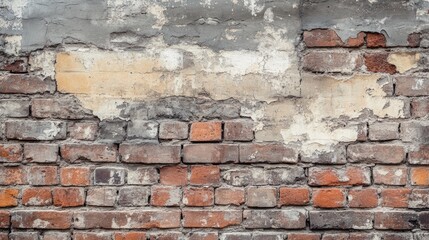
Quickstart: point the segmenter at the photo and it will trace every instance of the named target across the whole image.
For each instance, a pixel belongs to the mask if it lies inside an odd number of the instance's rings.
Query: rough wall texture
[[[0,240],[157,240],[285,240],[390,240],[429,240],[429,81],[428,77],[429,19],[429,2],[425,0],[197,0],[0,0]]]

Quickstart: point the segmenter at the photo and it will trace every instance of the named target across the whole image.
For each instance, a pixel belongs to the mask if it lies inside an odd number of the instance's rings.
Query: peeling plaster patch
[[[15,55],[15,56],[19,55],[19,54],[21,50],[21,44],[22,36],[14,35],[16,36],[6,36],[5,39],[5,47],[4,52],[10,55]]]
[[[264,3],[259,3],[259,0],[244,0],[244,5],[250,10],[252,15],[255,16],[259,13],[264,9],[265,5]]]
[[[167,70],[170,71],[180,70],[183,66],[183,54],[180,50],[174,49],[164,49],[160,54],[160,58],[162,66]]]
[[[167,20],[165,15],[164,14],[164,10],[165,12],[166,8],[156,4],[151,4],[148,8],[148,12],[152,14],[156,20],[155,24],[151,27],[154,29],[160,30],[165,23],[167,23]]]
[[[55,64],[56,52],[52,51],[38,51],[31,53],[29,60],[30,70],[31,71],[36,72],[42,76],[46,77],[50,77],[53,79],[55,76]]]
[[[420,59],[420,54],[418,53],[392,53],[388,56],[387,60],[389,63],[395,65],[397,70],[399,73],[403,73],[418,66],[418,62]]]

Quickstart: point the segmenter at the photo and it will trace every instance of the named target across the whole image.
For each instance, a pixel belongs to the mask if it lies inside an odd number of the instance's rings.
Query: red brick
[[[160,183],[166,185],[170,185],[177,186],[186,185],[187,183],[187,167],[177,166],[168,166],[166,167],[162,167],[160,170]]]
[[[405,76],[399,76],[401,77],[396,77],[396,87],[395,91],[396,95],[409,96],[413,97],[422,96],[428,96],[429,94],[429,81],[428,79],[423,77]]]
[[[58,184],[58,178],[57,173],[58,168],[55,166],[31,166],[28,173],[28,178],[29,184],[34,185],[54,185]]]
[[[245,200],[245,194],[244,189],[240,188],[236,188],[230,187],[232,188],[224,187],[220,187],[215,190],[215,203],[218,205],[238,205],[236,206],[243,204]]]
[[[64,186],[88,186],[90,183],[90,169],[87,167],[64,167],[60,169],[60,173],[61,183]]]
[[[387,164],[394,164],[401,163],[405,159],[406,153],[404,147],[399,145],[385,144],[367,144],[363,143],[361,144],[357,144],[348,146],[347,151],[347,155],[350,161],[353,162],[376,163]]]
[[[5,228],[9,228],[10,224],[10,213],[7,211],[0,211],[0,229]]]
[[[12,73],[24,73],[28,71],[28,59],[26,58],[19,58],[13,57],[9,57],[6,59],[2,59],[2,61],[0,64],[0,70],[4,71],[8,71]]]
[[[81,140],[85,140],[92,141],[96,139],[96,135],[98,130],[98,123],[96,122],[78,122],[70,124],[68,130],[72,139]]]
[[[53,202],[55,206],[64,207],[72,207],[83,206],[85,201],[85,192],[83,188],[54,188],[53,191]]]
[[[414,167],[416,168],[411,168],[410,174],[411,176],[411,183],[412,185],[423,186],[429,186],[429,168],[425,167]]]
[[[26,175],[21,167],[4,167],[0,166],[0,185],[15,185],[15,184],[19,185],[27,183],[26,176],[28,175]]]
[[[63,211],[39,210],[23,210],[17,211],[12,213],[12,228],[37,229],[69,229],[71,226],[72,215],[71,212]]]
[[[180,188],[179,187],[169,186],[152,186],[151,191],[151,205],[154,206],[179,206],[182,198],[182,192]]]
[[[75,232],[73,235],[73,239],[76,240],[111,240],[111,234],[109,233],[100,233],[82,232]]]
[[[49,92],[53,93],[55,90],[55,85],[54,81],[47,80],[43,80],[42,78],[35,76],[16,74],[18,75],[12,74],[8,74],[0,76],[0,93],[11,94],[15,94],[19,93],[28,94],[40,93]]]
[[[22,197],[22,204],[26,206],[48,206],[52,204],[52,196],[51,189],[46,187],[41,187],[39,188],[27,188],[23,190]]]
[[[57,161],[59,158],[58,154],[59,150],[58,146],[59,145],[55,144],[28,143],[29,144],[24,144],[24,158],[26,162],[48,163],[52,163]]]
[[[425,165],[429,164],[429,144],[427,145],[422,145],[417,149],[411,150],[409,153],[409,162],[412,164],[420,164]]]
[[[276,188],[272,187],[251,187],[247,188],[246,193],[247,198],[246,205],[250,207],[275,207],[277,204],[277,193]]]
[[[314,207],[327,208],[339,208],[344,206],[346,201],[346,196],[343,190],[334,188],[330,188],[328,189],[313,189],[313,205]]]
[[[244,144],[240,146],[240,163],[255,163],[259,162],[278,163],[296,163],[298,160],[298,151],[291,147],[285,145],[279,144]]]
[[[212,206],[214,202],[214,192],[213,188],[207,188],[209,187],[205,188],[188,188],[184,190],[183,201],[183,203],[187,206],[203,207],[204,206]]]
[[[191,168],[190,183],[196,185],[216,185],[220,183],[220,170],[218,166],[192,166]]]
[[[196,123],[192,123],[191,127],[190,136],[190,141],[197,142],[204,142],[221,141],[222,139],[222,123],[220,122],[194,122]]]
[[[348,199],[349,203],[349,207],[356,208],[374,208],[378,206],[378,197],[377,190],[375,189],[350,189],[349,192]]]
[[[117,191],[116,188],[109,187],[105,187],[101,188],[98,187],[94,188],[89,188],[87,192],[87,195],[86,204],[90,206],[114,206],[116,199],[117,195]]]
[[[406,185],[408,176],[407,169],[405,166],[386,166],[378,165],[373,168],[373,169],[374,184],[395,185],[397,186]]]
[[[174,139],[179,139],[183,140],[188,138],[188,132],[189,128],[188,123],[177,121],[170,121],[166,122],[160,122],[159,137],[161,139],[169,140]]]
[[[334,30],[326,29],[313,29],[315,30],[308,31],[304,31],[303,36],[304,43],[305,43],[307,47],[339,47],[344,45],[343,41],[341,39],[336,33]]]
[[[104,144],[93,144],[89,145],[71,144],[66,144],[61,146],[61,156],[67,161],[74,163],[82,161],[103,162],[116,162],[118,157],[118,153],[116,147],[112,145]]]
[[[370,172],[368,167],[356,167],[351,167],[338,168],[326,167],[311,167],[309,170],[309,179],[308,184],[311,186],[345,186],[364,185],[368,185],[371,183],[370,176]]]
[[[400,230],[405,230],[412,229],[418,227],[418,216],[416,212],[377,212],[375,213],[374,224],[374,228],[376,229],[380,229],[387,230],[385,229]]]
[[[279,204],[282,206],[301,206],[306,205],[309,203],[310,195],[310,190],[307,188],[295,188],[281,187],[279,191],[280,191]]]
[[[186,209],[182,210],[183,220],[183,226],[186,228],[223,228],[231,226],[238,225],[242,222],[242,211],[238,210],[217,210],[213,209],[207,210],[195,210]]]
[[[418,47],[420,46],[421,38],[421,34],[419,33],[411,33],[410,35],[409,33],[407,40],[409,48],[410,47]]]
[[[226,121],[224,124],[224,139],[228,141],[252,141],[254,137],[253,128],[253,123],[252,121],[242,120],[236,120],[234,121]]]
[[[0,144],[0,162],[4,162],[9,163],[19,162],[22,160],[23,150],[21,145],[19,144]]]
[[[10,240],[8,236],[8,233],[6,233],[0,232],[0,240]]]
[[[133,163],[162,163],[167,164],[180,163],[180,156],[181,146],[172,146],[152,144],[121,144],[119,150],[122,157],[122,162]]]
[[[221,163],[238,162],[239,155],[238,150],[238,145],[220,144],[185,144],[183,151],[183,162],[188,163],[213,163],[211,164]]]
[[[125,232],[123,233],[115,233],[113,239],[116,240],[146,240],[146,233],[144,232]]]
[[[414,117],[424,117],[428,115],[429,113],[429,98],[415,98],[417,99],[412,99],[411,104],[411,115]]]
[[[364,45],[365,44],[365,40],[366,34],[363,32],[359,32],[356,37],[357,38],[352,38],[350,37],[347,41],[346,47],[360,47]]]
[[[367,47],[369,48],[386,47],[386,40],[385,36],[381,33],[376,33],[368,32],[367,34],[366,32],[366,37]]]
[[[288,240],[320,240],[321,238],[321,234],[315,233],[290,233],[292,234],[288,234]]]
[[[218,240],[218,233],[216,232],[191,232],[189,236],[188,240]]]
[[[302,63],[304,70],[318,73],[322,72],[337,73],[351,73],[360,69],[363,65],[363,59],[361,55],[357,53],[344,52],[336,51],[312,51],[307,53],[303,56]]]
[[[409,196],[411,192],[411,189],[406,189],[396,188],[394,189],[382,189],[381,193],[382,205],[384,207],[400,208],[404,208],[408,207],[408,202]]]
[[[18,189],[8,188],[6,189],[0,189],[0,207],[13,207],[18,205],[18,199],[19,191]]]
[[[366,53],[368,54],[364,54],[364,58],[366,67],[369,72],[377,72],[393,74],[396,73],[396,66],[389,63],[388,63],[387,59],[389,55],[388,53]]]

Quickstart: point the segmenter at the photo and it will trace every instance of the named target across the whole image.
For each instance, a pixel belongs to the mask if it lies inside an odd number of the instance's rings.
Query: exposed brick
[[[116,162],[118,158],[118,154],[117,149],[115,146],[107,144],[91,144],[87,145],[75,144],[63,144],[60,148],[62,158],[69,162],[74,163],[82,161],[103,162]]]
[[[0,166],[0,185],[15,185],[15,184],[19,185],[27,183],[27,175],[26,175],[21,167],[4,167]]]
[[[53,202],[55,206],[64,207],[72,207],[83,206],[85,202],[85,192],[83,188],[76,188],[72,187],[74,188],[54,188],[52,192],[53,196]]]
[[[0,189],[0,207],[13,207],[18,205],[18,200],[19,190],[17,189],[11,188],[7,188],[5,189]]]
[[[273,169],[253,168],[233,168],[224,172],[222,176],[225,182],[230,185],[236,186],[259,185],[274,185],[297,184],[302,183],[305,178],[304,169],[301,167],[292,166],[290,167],[277,167]]]
[[[44,80],[39,77],[27,75],[20,75],[22,74],[17,75],[13,74],[13,75],[7,74],[9,75],[4,75],[0,76],[0,93],[11,94],[21,93],[26,94],[42,93],[47,92],[53,93],[55,90],[55,82],[48,80]]]
[[[343,164],[347,163],[346,154],[346,146],[342,145],[336,145],[331,148],[331,150],[324,152],[326,151],[319,151],[313,152],[309,155],[305,154],[301,155],[300,158],[301,162],[307,163],[324,164]]]
[[[9,228],[10,224],[10,213],[7,211],[0,211],[0,229],[5,228]]]
[[[0,64],[0,70],[4,71],[8,71],[12,73],[24,73],[28,71],[28,58],[23,58],[9,57],[6,59],[0,59],[2,60]]]
[[[373,224],[374,214],[371,212],[345,210],[347,211],[339,210],[335,211],[309,211],[310,229],[355,229],[359,230],[368,229],[373,229]]]
[[[377,33],[370,32],[366,33],[366,43],[368,48],[375,48],[382,47],[386,47],[386,37],[381,33]]]
[[[98,137],[100,141],[110,143],[119,143],[123,142],[126,136],[126,131],[127,123],[123,121],[103,121],[99,123],[99,132]]]
[[[218,205],[238,205],[236,206],[243,204],[245,200],[245,192],[243,188],[236,188],[230,187],[232,188],[224,187],[220,187],[215,190],[215,204]]]
[[[150,144],[120,144],[119,151],[122,157],[122,162],[133,163],[145,163],[149,164],[158,163],[171,164],[176,163],[180,163],[180,155],[181,150],[180,146],[173,146]]]
[[[101,188],[97,187],[93,187],[88,189],[87,193],[86,204],[90,206],[114,206],[116,199],[117,194],[117,190],[115,188],[109,187],[105,187]]]
[[[58,140],[65,139],[67,131],[65,122],[57,121],[44,121],[22,120],[15,120],[13,121],[6,121],[5,125],[6,129],[5,135],[8,139],[29,140],[41,140],[39,141],[48,140]]]
[[[12,213],[12,227],[22,229],[69,229],[71,226],[72,215],[71,212],[65,211],[40,210],[22,210],[20,211],[16,211]]]
[[[411,183],[412,185],[423,186],[429,186],[429,168],[425,167],[414,167],[416,168],[411,168],[410,174],[411,176]]]
[[[325,189],[313,189],[313,206],[323,208],[339,208],[344,206],[346,201],[346,196],[345,192],[341,189],[335,188],[327,188]]]
[[[0,232],[0,240],[10,240],[8,236],[8,233],[4,232]]]
[[[399,123],[391,122],[375,122],[377,123],[370,124],[369,127],[369,139],[375,141],[379,141],[390,140],[399,139]]]
[[[177,139],[183,140],[188,138],[188,134],[189,128],[188,123],[177,121],[170,121],[166,122],[162,122],[160,123],[159,132],[159,138],[162,139],[166,140]]]
[[[91,117],[91,112],[88,110],[82,107],[78,100],[76,98],[66,97],[61,97],[59,98],[38,98],[32,99],[31,106],[32,117],[33,116],[37,118],[46,118],[69,119],[81,119]]]
[[[288,234],[288,240],[320,240],[321,238],[321,234],[315,233],[290,233],[292,234]]]
[[[220,170],[218,166],[192,166],[191,169],[190,180],[190,184],[199,185],[216,185],[220,183]]]
[[[395,240],[408,240],[413,239],[412,233],[382,233],[378,234],[378,238],[379,237],[384,240],[384,239]]]
[[[118,199],[117,201],[118,205],[123,206],[144,206],[148,204],[150,193],[150,188],[148,187],[135,186],[131,187],[123,187],[119,189]]]
[[[408,121],[410,122],[405,122],[401,124],[401,137],[402,141],[407,142],[414,142],[429,143],[429,124],[428,122]]]
[[[401,208],[405,208],[408,206],[408,202],[409,196],[411,192],[411,189],[407,189],[396,188],[392,189],[382,189],[381,194],[382,203],[380,204],[384,207]]]
[[[378,236],[374,234],[370,233],[327,233],[323,234],[322,240],[367,240],[378,239]]]
[[[427,189],[413,189],[409,197],[408,208],[418,208],[420,209],[425,208],[429,208],[429,190]]]
[[[308,31],[304,31],[303,36],[303,40],[307,47],[338,47],[343,46],[344,43],[334,30],[326,29],[313,29],[315,30]]]
[[[414,212],[377,212],[375,213],[374,224],[374,228],[377,229],[382,229],[403,230],[417,228],[419,227],[418,222],[418,214]]]
[[[22,99],[0,99],[0,109],[3,111],[0,111],[0,117],[16,117],[16,118],[29,116],[30,104],[28,100]]]
[[[151,185],[157,183],[159,179],[159,175],[157,169],[153,167],[139,167],[137,168],[130,168],[129,167],[127,180],[128,184],[133,185]]]
[[[154,206],[179,206],[182,198],[182,192],[180,188],[179,187],[169,186],[152,186],[151,191],[151,205]]]
[[[319,73],[323,72],[336,73],[351,73],[358,70],[362,67],[363,63],[363,59],[361,55],[357,53],[352,52],[326,51],[312,51],[305,54],[302,59],[303,63],[303,69],[307,71],[315,72]]]
[[[60,169],[60,180],[62,185],[65,186],[86,186],[90,184],[90,169],[87,167],[64,167]]]
[[[75,212],[73,216],[74,222],[74,227],[78,229],[93,229],[97,228],[106,229],[140,229],[159,228],[163,229],[168,228],[176,228],[180,226],[180,210],[166,210],[149,210],[127,211],[89,211]]]
[[[28,180],[29,184],[34,185],[54,185],[58,184],[58,168],[55,166],[31,166],[28,173]]]
[[[52,205],[52,196],[51,189],[47,187],[41,187],[39,188],[29,188],[23,189],[22,194],[22,204],[26,206],[47,206]]]
[[[75,240],[111,240],[111,234],[109,233],[101,233],[83,232],[75,232],[73,238]]]
[[[214,192],[213,188],[206,187],[202,187],[200,188],[190,188],[184,189],[183,198],[183,203],[187,206],[201,207],[206,206],[212,206],[214,202]]]
[[[183,150],[183,162],[188,163],[221,163],[238,162],[239,154],[238,147],[237,145],[219,144],[185,144]]]
[[[9,240],[37,240],[39,239],[38,235],[40,235],[36,232],[14,232],[9,234]]]
[[[308,184],[311,186],[339,186],[368,185],[371,183],[370,176],[370,169],[367,167],[347,167],[343,168],[321,167],[311,167],[309,170],[309,179]]]
[[[144,232],[125,232],[123,233],[114,233],[113,238],[113,240],[146,240],[146,233]]]
[[[410,47],[418,47],[420,46],[421,38],[421,34],[419,33],[411,33],[410,35],[409,33],[407,40],[409,48]]]
[[[188,238],[188,240],[218,240],[218,233],[216,232],[191,232]]]
[[[275,207],[277,204],[277,193],[276,188],[272,187],[248,187],[246,191],[246,196],[247,202],[246,200],[246,205],[250,207]]]
[[[159,125],[158,123],[154,121],[137,120],[133,120],[128,123],[127,132],[127,138],[130,139],[157,139],[158,135],[158,129]]]
[[[255,232],[251,235],[253,236],[252,240],[282,240],[286,238],[286,234],[282,233],[270,232]]]
[[[97,185],[123,185],[125,182],[126,174],[126,170],[122,168],[106,167],[99,167],[94,170],[94,184]]]
[[[22,159],[23,152],[22,147],[20,144],[0,144],[0,162],[12,163],[16,162],[20,162]]]
[[[406,185],[408,176],[407,169],[406,167],[402,166],[386,166],[378,165],[373,168],[373,172],[374,182],[376,184],[381,184],[388,185],[401,186]]]
[[[56,162],[59,158],[58,154],[59,150],[58,146],[59,145],[55,144],[27,143],[25,144],[24,145],[24,160],[27,162],[48,163]]]
[[[374,208],[378,206],[378,198],[377,189],[369,188],[365,188],[367,189],[353,189],[349,190],[348,200],[349,202],[349,207],[356,208]]]
[[[220,122],[196,122],[191,124],[190,137],[190,141],[197,142],[204,142],[221,141],[222,139],[222,123]]]
[[[429,99],[427,98],[416,98],[418,99],[413,99],[411,102],[411,115],[414,117],[424,117],[428,115],[429,113]]]
[[[280,144],[245,144],[240,146],[240,163],[254,163],[258,162],[279,163],[296,163],[298,160],[298,153],[296,149]]]
[[[279,204],[282,206],[301,206],[306,205],[309,203],[310,197],[310,190],[307,188],[297,188],[281,187],[279,190],[280,193],[279,198]]]
[[[182,210],[183,220],[183,226],[186,228],[224,228],[230,226],[239,225],[242,221],[242,210],[218,210],[214,209],[202,210],[197,210],[185,209]]]
[[[182,233],[180,232],[157,232],[153,233],[150,233],[149,240],[180,240],[184,239],[184,237]]]
[[[353,162],[378,163],[387,164],[394,164],[401,163],[405,159],[406,153],[404,147],[399,145],[385,144],[357,144],[348,146],[347,151],[347,155],[350,161]]]
[[[224,139],[228,141],[252,141],[254,137],[253,128],[253,123],[252,121],[244,120],[236,120],[234,121],[226,121],[224,124]]]
[[[388,53],[368,53],[364,54],[365,65],[366,65],[368,71],[373,72],[377,72],[393,74],[397,72],[396,70],[396,66],[392,64],[388,63],[387,59],[389,55]]]
[[[160,183],[166,185],[170,185],[177,186],[186,185],[188,180],[187,179],[187,167],[177,166],[170,166],[166,167],[162,167],[160,170]]]
[[[276,228],[285,229],[304,229],[306,226],[306,215],[305,211],[301,210],[286,210],[269,209],[265,210],[243,210],[243,226],[248,229],[263,228],[270,229],[268,228],[278,229]]]
[[[71,123],[68,127],[69,135],[70,133],[70,138],[78,140],[85,140],[92,141],[96,139],[96,135],[98,130],[98,123],[96,122],[73,122],[75,123]]]
[[[252,234],[250,233],[240,233],[236,232],[234,233],[223,233],[220,238],[220,239],[225,240],[252,240]]]
[[[411,96],[425,96],[429,95],[429,79],[420,77],[408,76],[399,76],[401,77],[396,77],[396,95]]]
[[[43,236],[43,240],[70,240],[71,238],[70,233],[66,232],[48,231],[50,232],[44,232]]]
[[[429,212],[427,211],[423,212],[422,211],[419,215],[419,218],[420,228],[424,230],[428,230],[429,228]]]

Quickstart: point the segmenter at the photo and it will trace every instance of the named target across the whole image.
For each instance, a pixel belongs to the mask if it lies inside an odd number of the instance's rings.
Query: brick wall
[[[122,1],[71,1],[83,8],[75,9],[61,1],[29,0],[15,4],[2,3],[12,16],[0,13],[6,28],[1,30],[0,81],[0,240],[329,240],[429,240],[429,122],[428,37],[424,22],[428,7],[422,0],[408,6],[395,1],[370,1],[366,3],[339,1],[257,1],[252,4],[224,0],[200,5],[194,2],[178,6],[173,3]],[[46,34],[41,38],[35,30],[40,19],[46,22]],[[349,19],[350,11],[367,24],[359,24]],[[147,25],[143,30],[134,29],[137,21]],[[369,9],[377,12],[378,16],[371,16]]]

